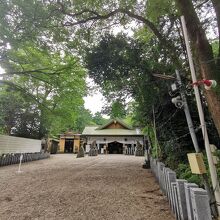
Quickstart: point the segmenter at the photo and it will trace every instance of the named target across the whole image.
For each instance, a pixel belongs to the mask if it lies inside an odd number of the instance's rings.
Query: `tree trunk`
[[[217,19],[218,30],[219,36],[219,46],[218,51],[218,55],[217,59],[218,58],[216,62],[217,64],[217,69],[219,73],[219,79],[220,77],[220,1],[218,0],[212,0],[213,7],[214,7]]]
[[[189,36],[191,43],[192,48],[195,54],[196,61],[199,65],[200,72],[199,77],[206,79],[214,79],[220,83],[219,79],[219,75],[217,65],[214,58],[212,48],[207,38],[204,30],[195,11],[191,0],[175,0],[182,15],[184,15]],[[209,110],[213,119],[219,135],[220,135],[220,97],[218,92],[213,90],[214,91],[206,91],[205,94],[207,99]]]

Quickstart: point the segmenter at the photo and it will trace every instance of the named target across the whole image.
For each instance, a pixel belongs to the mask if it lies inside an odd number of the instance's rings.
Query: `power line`
[[[167,141],[160,142],[163,143],[168,143],[172,141],[176,141],[185,137],[189,135],[191,133],[190,132],[186,133],[174,139]],[[195,132],[198,132],[201,128],[201,126],[200,126],[196,128],[195,127]]]
[[[161,125],[157,127],[156,128],[156,129],[160,129],[161,128],[169,122],[171,118],[172,119],[177,113],[177,111],[178,113],[180,109],[176,109],[174,113],[168,118],[168,120]]]

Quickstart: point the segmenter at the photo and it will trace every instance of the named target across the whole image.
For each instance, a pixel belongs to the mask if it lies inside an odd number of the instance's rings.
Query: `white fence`
[[[41,140],[32,139],[16,137],[3,135],[0,135],[0,156],[1,154],[16,153],[29,153],[40,152],[41,150]]]

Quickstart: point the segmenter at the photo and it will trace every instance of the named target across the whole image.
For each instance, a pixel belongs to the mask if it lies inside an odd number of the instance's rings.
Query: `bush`
[[[177,175],[177,178],[182,179],[184,179],[191,183],[195,183],[199,185],[200,186],[202,186],[202,184],[200,176],[195,174],[192,174],[191,170],[188,164],[184,164],[183,163],[179,164],[177,169],[175,170]]]

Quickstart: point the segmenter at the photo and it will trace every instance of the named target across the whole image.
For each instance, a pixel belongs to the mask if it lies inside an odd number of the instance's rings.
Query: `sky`
[[[2,69],[1,65],[0,67],[0,74],[4,73],[4,69]]]
[[[2,78],[1,74],[5,73],[4,69],[2,69],[1,65],[0,68],[0,81]]]
[[[89,88],[91,88],[89,92],[91,95],[84,97],[84,101],[85,101],[84,105],[86,109],[89,109],[92,113],[93,114],[97,113],[95,112],[100,112],[104,104],[105,99],[103,95],[101,93],[98,88],[95,84],[91,78],[87,77],[86,81]],[[95,88],[97,89],[94,89]]]
[[[90,110],[93,114],[97,112],[100,112],[102,108],[104,100],[104,98],[101,93],[97,91],[97,93],[96,91],[93,95],[85,97],[84,96],[85,105],[84,103],[85,108]]]

